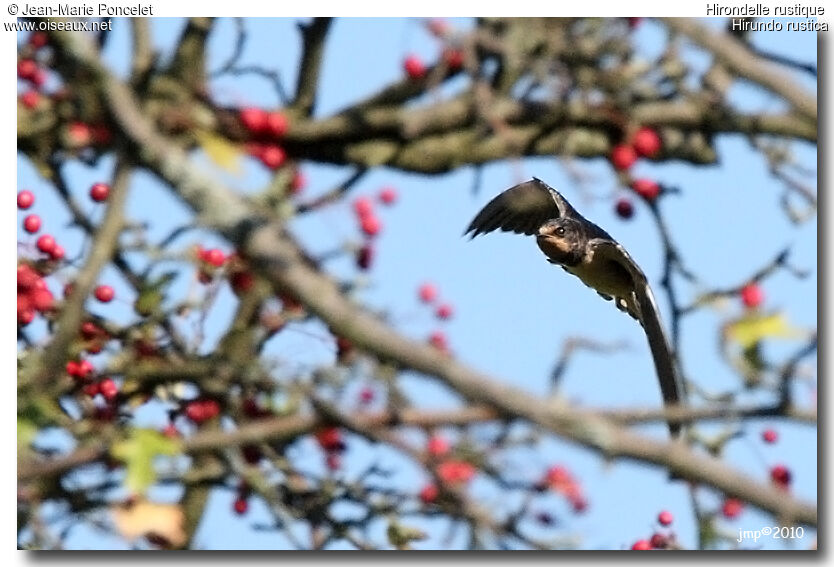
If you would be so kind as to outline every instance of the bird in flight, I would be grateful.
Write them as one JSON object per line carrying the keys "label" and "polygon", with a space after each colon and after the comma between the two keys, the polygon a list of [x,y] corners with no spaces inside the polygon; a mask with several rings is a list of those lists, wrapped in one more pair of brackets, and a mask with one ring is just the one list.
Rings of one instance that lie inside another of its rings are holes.
{"label": "bird in flight", "polygon": [[[474,218],[464,234],[471,234],[470,238],[499,229],[525,235],[535,235],[537,244],[550,263],[558,265],[590,287],[607,300],[613,300],[619,310],[626,312],[641,323],[649,344],[664,401],[668,405],[681,404],[684,391],[660,317],[653,293],[645,275],[626,250],[603,229],[583,217],[560,193],[536,177],[503,192],[490,201]],[[679,434],[680,424],[669,422],[669,428],[674,438]]]}

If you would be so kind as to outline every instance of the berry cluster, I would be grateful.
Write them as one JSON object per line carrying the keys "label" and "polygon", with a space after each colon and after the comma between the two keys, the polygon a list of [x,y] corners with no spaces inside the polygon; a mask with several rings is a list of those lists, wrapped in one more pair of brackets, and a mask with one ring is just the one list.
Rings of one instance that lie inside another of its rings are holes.
{"label": "berry cluster", "polygon": [[282,166],[286,160],[286,153],[278,142],[285,136],[290,127],[289,120],[285,114],[279,111],[270,112],[257,107],[243,107],[239,112],[240,123],[250,136],[250,140],[247,145],[248,153],[260,160],[263,165],[270,169],[275,170]]}
{"label": "berry cluster", "polygon": [[[662,147],[662,142],[660,137],[654,129],[647,127],[642,127],[632,136],[628,143],[622,143],[615,146],[612,150],[610,160],[615,169],[626,174],[635,163],[639,157],[647,157],[652,158],[658,155]],[[634,192],[649,203],[653,203],[662,192],[662,187],[653,180],[645,178],[631,180],[629,185]],[[615,204],[616,213],[623,219],[630,219],[634,213],[634,205],[628,197],[621,197]]]}
{"label": "berry cluster", "polygon": [[674,532],[664,529],[669,527],[673,522],[673,514],[665,509],[658,514],[657,521],[660,527],[649,539],[641,539],[634,542],[631,547],[632,550],[647,550],[668,549],[673,548],[676,541]]}
{"label": "berry cluster", "polygon": [[24,326],[32,322],[37,312],[43,314],[52,310],[54,306],[54,297],[40,273],[27,263],[20,263],[17,269],[17,320],[19,325]]}
{"label": "berry cluster", "polygon": [[[371,268],[375,255],[375,250],[372,239],[380,234],[383,225],[376,213],[373,200],[367,196],[361,196],[354,200],[352,207],[355,216],[359,224],[359,228],[365,237],[365,242],[356,250],[356,266],[361,270],[366,271]],[[398,201],[398,193],[394,187],[387,186],[378,191],[377,200],[385,206],[393,206]]]}
{"label": "berry cluster", "polygon": [[[462,70],[465,62],[465,55],[454,35],[454,30],[448,22],[439,18],[434,18],[425,21],[427,31],[440,42],[440,64],[447,73],[456,73]],[[418,81],[425,79],[428,74],[428,69],[424,61],[417,54],[409,54],[403,60],[403,69],[409,80]]]}
{"label": "berry cluster", "polygon": [[[441,321],[448,321],[454,316],[454,308],[452,304],[447,302],[439,302],[439,293],[437,287],[433,284],[429,282],[424,282],[418,289],[418,297],[421,302],[434,308],[434,316]],[[449,352],[449,347],[448,340],[445,333],[441,330],[435,330],[430,335],[428,341],[434,347],[444,352]]]}

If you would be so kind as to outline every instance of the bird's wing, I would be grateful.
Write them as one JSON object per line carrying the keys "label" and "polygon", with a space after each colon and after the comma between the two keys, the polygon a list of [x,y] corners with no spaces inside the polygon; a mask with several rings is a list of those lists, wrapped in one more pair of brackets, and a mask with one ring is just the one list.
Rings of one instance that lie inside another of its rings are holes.
{"label": "bird's wing", "polygon": [[[652,290],[644,273],[624,248],[615,241],[603,238],[594,238],[589,241],[588,245],[593,254],[593,261],[606,260],[613,261],[626,269],[631,276],[636,301],[639,308],[639,314],[651,351],[663,398],[666,404],[682,404],[685,391],[673,357]],[[681,425],[670,422],[669,427],[673,436],[677,436]]]}
{"label": "bird's wing", "polygon": [[561,217],[578,215],[571,205],[555,190],[539,179],[533,178],[532,180],[519,184],[503,192],[491,200],[474,218],[464,234],[471,233],[472,239],[479,234],[486,233],[499,229],[529,235],[535,234],[547,220]]}

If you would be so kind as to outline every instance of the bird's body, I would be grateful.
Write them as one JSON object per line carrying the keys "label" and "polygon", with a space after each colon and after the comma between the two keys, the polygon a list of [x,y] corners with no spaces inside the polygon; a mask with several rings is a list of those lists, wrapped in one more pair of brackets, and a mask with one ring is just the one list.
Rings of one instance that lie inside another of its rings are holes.
{"label": "bird's body", "polygon": [[[626,312],[640,322],[647,336],[665,403],[677,404],[682,402],[683,389],[661,321],[654,297],[646,276],[623,247],[601,228],[580,215],[560,193],[535,177],[530,181],[517,185],[498,195],[479,212],[466,231],[474,236],[498,229],[536,236],[537,245],[551,263],[558,265],[596,291],[605,299],[614,301],[618,309]],[[670,429],[674,436],[679,432],[680,426],[670,422]]]}

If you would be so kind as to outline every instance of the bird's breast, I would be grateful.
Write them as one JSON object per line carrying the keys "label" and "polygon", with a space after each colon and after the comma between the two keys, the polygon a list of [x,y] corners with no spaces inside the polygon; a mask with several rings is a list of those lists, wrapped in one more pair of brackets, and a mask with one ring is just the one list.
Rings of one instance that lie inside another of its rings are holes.
{"label": "bird's breast", "polygon": [[627,271],[617,263],[605,260],[607,261],[584,262],[574,266],[565,266],[566,270],[577,277],[590,287],[604,294],[616,297],[628,297],[633,289],[633,284]]}

